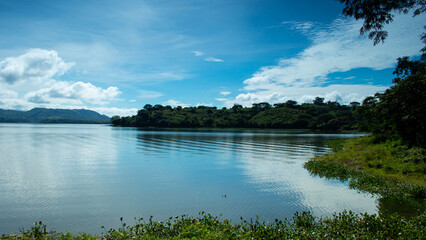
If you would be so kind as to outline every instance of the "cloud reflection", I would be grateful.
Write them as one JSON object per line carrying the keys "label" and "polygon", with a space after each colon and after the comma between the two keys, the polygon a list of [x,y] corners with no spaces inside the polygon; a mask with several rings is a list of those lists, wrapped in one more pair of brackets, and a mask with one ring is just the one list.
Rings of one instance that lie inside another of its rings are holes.
{"label": "cloud reflection", "polygon": [[[283,196],[284,201],[289,198],[298,198],[299,200],[292,203],[298,206],[301,210],[308,209],[318,216],[328,216],[334,212],[340,212],[346,209],[361,213],[362,212],[377,213],[376,199],[366,194],[361,194],[354,190],[348,188],[347,184],[336,181],[328,180],[310,176],[308,172],[302,168],[303,162],[321,153],[327,152],[325,148],[317,148],[314,146],[306,146],[301,152],[300,148],[292,148],[298,145],[294,143],[289,145],[279,154],[276,152],[264,152],[260,155],[252,151],[245,151],[238,160],[242,163],[241,168],[243,169],[251,184],[255,184],[260,191],[269,192]],[[301,139],[306,137],[300,136]]]}

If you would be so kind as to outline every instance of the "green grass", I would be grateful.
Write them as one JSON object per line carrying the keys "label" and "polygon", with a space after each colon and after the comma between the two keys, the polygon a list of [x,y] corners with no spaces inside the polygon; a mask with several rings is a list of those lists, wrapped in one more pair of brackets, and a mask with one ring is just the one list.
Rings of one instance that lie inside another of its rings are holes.
{"label": "green grass", "polygon": [[374,138],[370,136],[365,136],[353,139],[328,141],[327,144],[335,153],[317,157],[305,163],[304,166],[312,175],[333,179],[337,179],[343,182],[348,181],[350,188],[380,196],[380,200],[383,206],[379,210],[379,215],[387,215],[397,211],[400,215],[413,216],[425,213],[426,207],[425,167],[424,158],[425,149],[417,148],[409,148],[394,142],[379,143],[374,143]]}
{"label": "green grass", "polygon": [[54,231],[47,231],[46,225],[40,222],[35,224],[32,228],[15,235],[4,236],[0,239],[118,239],[422,239],[426,234],[426,214],[409,219],[394,215],[383,217],[367,214],[356,214],[350,211],[345,211],[328,218],[317,218],[308,212],[296,213],[292,219],[277,220],[272,223],[259,222],[259,220],[243,221],[237,224],[232,224],[228,219],[222,220],[217,217],[202,213],[197,217],[180,216],[161,222],[153,221],[151,217],[147,222],[141,219],[129,227],[124,221],[119,229],[111,229],[100,235],[62,233]]}
{"label": "green grass", "polygon": [[339,163],[317,160],[312,160],[305,163],[304,166],[311,174],[332,179],[337,179],[343,182],[345,181],[349,181],[349,187],[362,191],[380,195],[383,197],[391,197],[424,199],[426,196],[426,187],[395,180],[373,175],[359,170],[348,167]]}
{"label": "green grass", "polygon": [[383,216],[395,213],[407,216],[415,216],[425,213],[426,207],[425,164],[424,160],[425,154],[425,149],[419,148],[409,148],[396,142],[376,143],[371,135],[352,139],[327,141],[326,144],[332,149],[334,153],[316,157],[305,163],[304,166],[312,175],[333,179],[337,179],[343,182],[348,181],[350,188],[380,196],[379,203],[379,215]]}
{"label": "green grass", "polygon": [[340,163],[353,169],[361,170],[372,175],[419,185],[426,186],[426,163],[425,165],[426,152],[426,148],[414,147],[410,148],[397,142],[391,141],[383,143],[374,143],[374,136],[364,136],[358,138],[348,139],[343,142],[340,140],[328,142],[329,146],[333,149],[334,153],[315,158],[315,160]]}
{"label": "green grass", "polygon": [[343,150],[344,144],[347,140],[348,139],[336,139],[332,140],[326,140],[325,143],[333,152],[338,152],[342,150]]}

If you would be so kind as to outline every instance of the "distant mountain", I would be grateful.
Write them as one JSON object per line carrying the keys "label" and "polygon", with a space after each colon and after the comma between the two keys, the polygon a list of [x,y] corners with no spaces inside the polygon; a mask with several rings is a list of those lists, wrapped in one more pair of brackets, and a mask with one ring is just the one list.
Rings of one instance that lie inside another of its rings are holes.
{"label": "distant mountain", "polygon": [[110,119],[107,115],[102,115],[96,112],[91,110],[81,109],[55,109],[39,108],[35,108],[28,111],[4,110],[0,108],[0,122],[27,123],[41,123],[39,122],[48,123],[110,123]]}

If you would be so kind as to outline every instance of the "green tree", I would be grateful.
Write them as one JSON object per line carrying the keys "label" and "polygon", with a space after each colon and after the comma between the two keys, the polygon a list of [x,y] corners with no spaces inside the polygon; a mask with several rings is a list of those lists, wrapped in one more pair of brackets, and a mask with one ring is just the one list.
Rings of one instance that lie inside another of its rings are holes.
{"label": "green tree", "polygon": [[285,104],[286,107],[291,108],[296,108],[297,104],[297,101],[292,100],[288,100]]}
{"label": "green tree", "polygon": [[[369,33],[368,37],[373,40],[375,45],[381,42],[384,42],[388,35],[387,31],[383,30],[384,26],[392,22],[394,18],[394,12],[401,12],[405,14],[409,13],[409,11],[414,9],[413,16],[416,16],[426,11],[426,0],[339,0],[340,2],[346,4],[342,12],[344,16],[354,17],[356,20],[363,19],[364,21],[363,25],[360,30],[360,34]],[[423,34],[421,39],[425,40],[425,34]]]}
{"label": "green tree", "polygon": [[116,115],[114,116],[112,116],[111,119],[111,123],[114,125],[120,125],[121,120],[120,116]]}
{"label": "green tree", "polygon": [[154,107],[150,104],[146,104],[143,108],[148,111],[152,109]]}
{"label": "green tree", "polygon": [[232,109],[234,112],[238,111],[238,110],[243,108],[243,106],[239,104],[234,104],[232,108]]}
{"label": "green tree", "polygon": [[252,104],[252,108],[262,110],[264,110],[272,108],[272,107],[269,103],[265,102],[260,102],[262,103],[256,103]]}
{"label": "green tree", "polygon": [[351,104],[350,105],[352,108],[354,110],[361,105],[359,104],[361,103],[354,101],[349,103]]}
{"label": "green tree", "polygon": [[411,145],[426,146],[426,113],[425,109],[426,103],[426,65],[422,60],[416,61],[409,61],[408,58],[403,58],[398,60],[398,65],[395,71],[397,76],[394,80],[395,85],[386,91],[380,98],[380,102],[377,107],[382,114],[386,114],[385,125],[389,132],[398,136]]}
{"label": "green tree", "polygon": [[314,101],[312,102],[316,105],[324,105],[324,98],[316,97]]}
{"label": "green tree", "polygon": [[356,111],[362,115],[364,120],[360,124],[361,130],[367,130],[372,132],[378,140],[395,139],[402,139],[407,145],[426,146],[426,111],[423,110],[426,105],[426,65],[423,60],[415,61],[409,61],[406,57],[398,60],[398,65],[395,71],[397,76],[394,80],[395,85],[386,90],[383,94],[377,94],[373,97],[368,97],[363,101],[363,105],[358,107]]}

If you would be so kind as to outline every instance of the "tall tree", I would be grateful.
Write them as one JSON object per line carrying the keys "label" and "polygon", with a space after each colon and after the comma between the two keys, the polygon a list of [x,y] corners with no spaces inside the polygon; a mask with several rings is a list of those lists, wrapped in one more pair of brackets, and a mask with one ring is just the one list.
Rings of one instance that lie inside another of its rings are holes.
{"label": "tall tree", "polygon": [[[382,94],[376,94],[375,97],[370,97],[365,99],[362,106],[357,110],[367,121],[360,121],[360,127],[366,127],[374,134],[384,139],[401,139],[410,145],[426,146],[426,115],[423,109],[426,104],[426,47],[421,48],[423,54],[421,59],[416,61],[410,61],[408,57],[399,58],[397,67],[394,73],[396,77],[393,81],[395,85]],[[406,14],[412,11],[414,16],[420,15],[426,11],[426,0],[338,0],[346,5],[342,12],[345,16],[353,17],[358,20],[363,18],[364,22],[360,30],[360,34],[368,33],[369,38],[372,39],[375,45],[385,40],[388,35],[387,31],[383,30],[385,25],[391,23],[394,18],[394,13],[398,12]],[[421,38],[426,45],[426,34],[423,32]]]}
{"label": "tall tree", "polygon": [[394,73],[398,76],[394,80],[395,86],[392,86],[383,93],[378,93],[373,97],[368,97],[363,101],[363,105],[355,110],[362,115],[364,120],[360,122],[360,128],[372,132],[378,140],[386,140],[388,139],[401,140],[408,145],[426,147],[426,111],[423,110],[426,105],[426,65],[423,60],[415,61],[409,61],[408,58],[399,58],[398,65]]}

